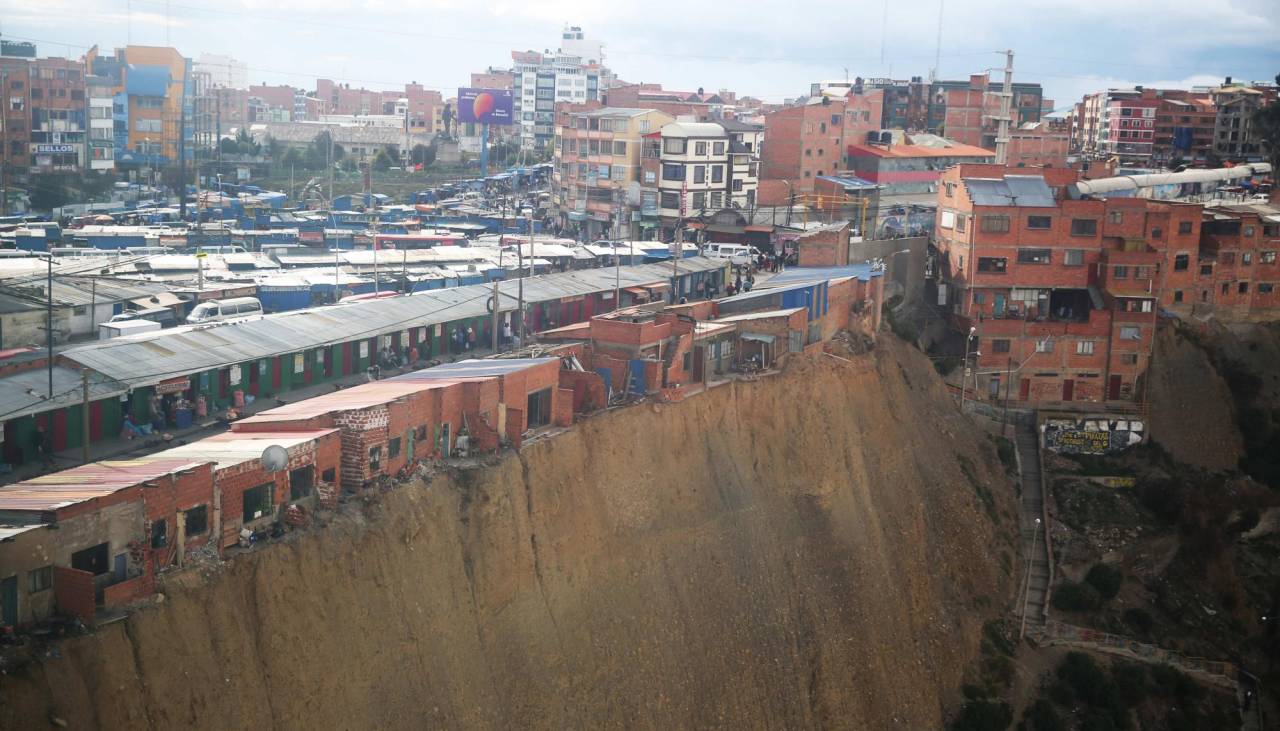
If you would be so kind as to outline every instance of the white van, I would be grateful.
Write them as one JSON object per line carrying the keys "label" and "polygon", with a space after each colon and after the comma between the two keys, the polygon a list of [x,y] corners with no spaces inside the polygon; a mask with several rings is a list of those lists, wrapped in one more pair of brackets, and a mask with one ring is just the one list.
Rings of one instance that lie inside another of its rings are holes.
{"label": "white van", "polygon": [[726,259],[730,260],[733,265],[738,266],[747,265],[756,261],[758,254],[753,247],[741,244],[719,243],[710,243],[705,245],[703,254],[708,257]]}
{"label": "white van", "polygon": [[222,300],[210,300],[196,306],[186,318],[187,324],[199,324],[224,321],[262,315],[263,309],[259,299],[252,297],[241,297]]}

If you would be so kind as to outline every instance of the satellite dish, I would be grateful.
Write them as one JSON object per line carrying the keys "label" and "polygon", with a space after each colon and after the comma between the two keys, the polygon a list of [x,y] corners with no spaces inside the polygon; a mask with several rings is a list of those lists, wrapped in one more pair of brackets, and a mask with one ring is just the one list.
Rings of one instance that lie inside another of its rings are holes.
{"label": "satellite dish", "polygon": [[626,192],[626,204],[633,207],[641,205],[641,184],[637,181],[632,181],[628,186]]}
{"label": "satellite dish", "polygon": [[287,467],[288,461],[288,454],[285,448],[278,445],[271,445],[266,448],[262,454],[261,459],[262,466],[266,471],[273,472],[281,471]]}

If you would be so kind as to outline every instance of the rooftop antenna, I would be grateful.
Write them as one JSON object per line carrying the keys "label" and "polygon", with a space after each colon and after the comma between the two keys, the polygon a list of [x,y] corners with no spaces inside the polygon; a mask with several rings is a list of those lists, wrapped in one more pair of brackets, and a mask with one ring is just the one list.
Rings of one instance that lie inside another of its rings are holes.
{"label": "rooftop antenna", "polygon": [[931,72],[930,81],[936,81],[940,70],[940,51],[942,35],[944,0],[939,0],[938,25],[937,36],[935,50],[935,63]]}

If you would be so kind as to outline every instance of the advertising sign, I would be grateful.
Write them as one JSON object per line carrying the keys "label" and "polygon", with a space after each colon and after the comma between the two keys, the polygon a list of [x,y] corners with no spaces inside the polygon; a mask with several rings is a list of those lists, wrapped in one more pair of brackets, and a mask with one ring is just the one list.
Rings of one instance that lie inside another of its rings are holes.
{"label": "advertising sign", "polygon": [[473,88],[459,88],[457,100],[457,118],[459,122],[504,125],[513,125],[513,99],[511,90],[504,90]]}
{"label": "advertising sign", "polygon": [[76,152],[76,145],[68,144],[37,144],[37,153],[42,154],[67,153],[72,153]]}

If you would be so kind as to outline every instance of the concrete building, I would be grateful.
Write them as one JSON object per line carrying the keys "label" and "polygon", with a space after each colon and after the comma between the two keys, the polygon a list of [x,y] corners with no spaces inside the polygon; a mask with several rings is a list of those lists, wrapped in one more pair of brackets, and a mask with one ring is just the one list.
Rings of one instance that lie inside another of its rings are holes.
{"label": "concrete building", "polygon": [[482,72],[473,72],[470,77],[470,86],[474,88],[509,90],[513,87],[514,77],[513,72],[508,69],[499,69],[490,67]]}
{"label": "concrete building", "polygon": [[1261,140],[1252,128],[1252,116],[1255,111],[1276,100],[1277,90],[1275,86],[1249,86],[1234,82],[1228,77],[1224,85],[1210,92],[1216,114],[1214,127],[1213,150],[1222,160],[1241,161],[1256,161],[1265,159]]}
{"label": "concrete building", "polygon": [[905,135],[900,138],[904,144],[893,143],[872,145],[864,144],[850,144],[847,149],[847,170],[855,176],[879,186],[881,195],[935,192],[942,172],[951,166],[966,163],[994,161],[995,153],[983,148],[961,144],[932,135]]}
{"label": "concrete building", "polygon": [[[29,168],[31,161],[30,134],[30,91],[32,58],[0,56],[0,88],[4,92],[3,106],[0,110],[0,165],[4,166],[2,173],[8,175],[19,169]],[[34,57],[35,48],[31,45],[31,52]]]}
{"label": "concrete building", "polygon": [[602,90],[608,87],[611,75],[603,65],[602,44],[587,37],[580,27],[567,27],[562,35],[561,48],[558,52],[512,51],[513,109],[521,147],[528,149],[546,149],[552,144],[557,122],[555,112],[557,103],[582,104],[600,101]]}
{"label": "concrete building", "polygon": [[758,159],[747,144],[734,139],[734,134],[745,135],[759,149],[758,130],[748,129],[732,132],[723,124],[712,122],[671,122],[644,138],[641,187],[642,204],[656,202],[656,214],[651,214],[642,206],[642,217],[656,215],[664,240],[674,237],[676,230],[685,219],[705,220],[709,216],[727,208],[748,209],[755,206],[758,183]]}
{"label": "concrete building", "polygon": [[[617,228],[617,216],[624,216],[624,209],[638,205],[641,201],[627,201],[627,192],[633,185],[640,186],[642,145],[645,135],[657,132],[673,121],[672,117],[656,110],[610,108],[580,109],[569,107],[558,112],[553,158],[552,201],[560,215],[563,226],[578,228],[592,241]],[[636,238],[616,234],[614,238]]]}
{"label": "concrete building", "polygon": [[1214,148],[1215,127],[1217,115],[1212,98],[1206,94],[1176,90],[1166,90],[1162,97],[1162,102],[1156,113],[1152,163],[1159,166],[1166,166],[1180,160],[1192,164],[1203,164],[1209,162],[1209,154]]}
{"label": "concrete building", "polygon": [[[109,80],[115,91],[115,101],[122,110],[115,121],[125,123],[124,135],[117,134],[114,156],[117,167],[157,169],[177,161],[182,141],[194,139],[191,62],[174,49],[148,46],[126,46],[109,55],[100,53],[96,46],[85,57],[85,68],[92,74]],[[190,157],[194,152],[188,144],[187,153]]]}
{"label": "concrete building", "polygon": [[[994,149],[1001,108],[1002,81],[992,81],[987,73],[972,74],[967,82],[953,81],[935,81],[930,83],[927,126],[930,131],[969,145]],[[1045,100],[1039,83],[1012,83],[1011,128],[1040,122],[1042,110],[1046,104],[1052,109],[1052,102]]]}
{"label": "concrete building", "polygon": [[657,109],[676,118],[702,122],[718,121],[726,117],[726,111],[732,111],[737,97],[731,92],[723,90],[716,93],[708,93],[699,88],[696,92],[664,90],[660,84],[623,84],[610,87],[601,91],[601,101],[606,106],[629,108]]}
{"label": "concrete building", "polygon": [[193,72],[208,74],[210,81],[210,87],[243,90],[247,90],[249,86],[248,68],[246,63],[239,61],[228,55],[221,54],[203,53],[195,61],[193,65]]}
{"label": "concrete building", "polygon": [[30,78],[30,152],[33,172],[77,172],[83,168],[86,160],[87,118],[84,65],[82,61],[59,58],[43,58],[32,62]]}
{"label": "concrete building", "polygon": [[124,116],[124,104],[117,104],[114,88],[109,78],[92,75],[86,78],[86,95],[88,99],[88,124],[86,157],[90,170],[112,170],[115,166],[114,160],[117,132],[116,128],[117,116]]}

